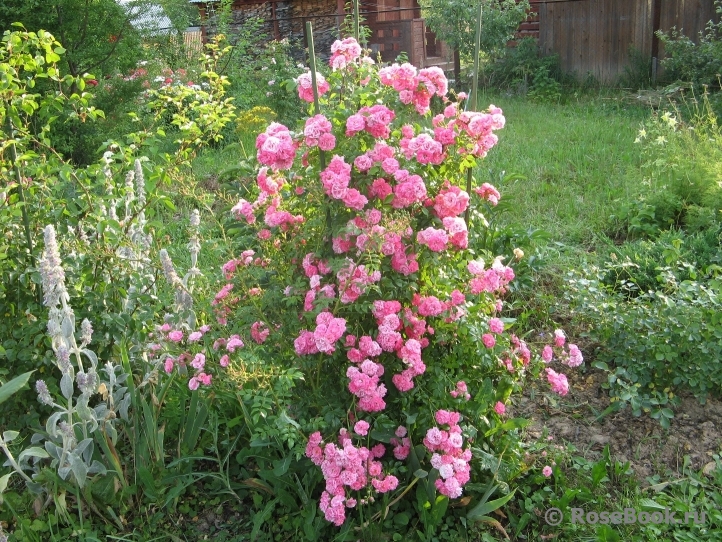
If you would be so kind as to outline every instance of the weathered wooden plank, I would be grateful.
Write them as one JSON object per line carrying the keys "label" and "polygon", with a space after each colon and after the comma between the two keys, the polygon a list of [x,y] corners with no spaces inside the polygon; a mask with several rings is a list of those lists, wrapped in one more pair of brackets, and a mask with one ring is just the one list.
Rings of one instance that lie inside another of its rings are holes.
{"label": "weathered wooden plank", "polygon": [[[564,70],[582,76],[589,72],[602,81],[613,82],[622,74],[629,61],[629,48],[633,47],[647,56],[652,55],[654,0],[581,0],[569,2],[547,0],[535,4],[539,14],[539,43],[542,54],[558,54]],[[660,25],[663,31],[673,27],[684,28],[684,33],[695,40],[699,31],[703,30],[708,20],[715,17],[713,0],[665,0],[661,2]]]}

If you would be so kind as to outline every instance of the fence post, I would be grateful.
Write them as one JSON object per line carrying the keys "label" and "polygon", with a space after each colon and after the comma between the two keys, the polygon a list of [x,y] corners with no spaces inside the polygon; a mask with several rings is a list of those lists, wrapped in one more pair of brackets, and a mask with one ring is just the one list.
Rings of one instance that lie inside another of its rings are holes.
{"label": "fence post", "polygon": [[656,84],[659,53],[659,43],[660,41],[657,33],[660,29],[661,25],[661,0],[653,0],[652,5],[652,31],[651,70],[652,84]]}

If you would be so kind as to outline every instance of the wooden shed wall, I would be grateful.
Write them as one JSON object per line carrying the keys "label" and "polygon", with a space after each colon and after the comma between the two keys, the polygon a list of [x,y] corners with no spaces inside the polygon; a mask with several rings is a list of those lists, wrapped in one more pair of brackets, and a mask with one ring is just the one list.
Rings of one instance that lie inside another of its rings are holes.
{"label": "wooden shed wall", "polygon": [[[713,0],[543,0],[535,3],[539,14],[539,45],[543,54],[559,54],[563,70],[582,76],[589,73],[601,81],[611,82],[618,78],[628,64],[630,48],[633,47],[651,59],[653,49],[655,24],[654,9],[659,8],[659,28],[665,31],[675,26],[694,40],[710,19],[715,18]],[[660,46],[659,57],[663,53]]]}

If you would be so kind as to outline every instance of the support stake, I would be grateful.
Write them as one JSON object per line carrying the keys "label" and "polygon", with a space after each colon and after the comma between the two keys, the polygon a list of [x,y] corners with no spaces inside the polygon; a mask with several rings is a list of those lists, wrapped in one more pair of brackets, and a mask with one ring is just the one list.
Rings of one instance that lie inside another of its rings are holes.
{"label": "support stake", "polygon": [[[309,55],[309,64],[311,72],[311,78],[314,101],[314,113],[317,114],[321,113],[316,72],[316,61],[312,25],[311,21],[306,21],[306,31],[308,43]],[[321,170],[324,170],[326,166],[325,155],[324,151],[319,149],[319,153]]]}
{"label": "support stake", "polygon": [[359,13],[359,0],[353,0],[354,16],[354,37],[357,42],[359,42],[360,36]]}
{"label": "support stake", "polygon": [[[478,12],[475,42],[474,66],[472,76],[472,87],[471,94],[469,98],[469,106],[472,111],[477,111],[478,91],[478,82],[479,64],[480,46],[482,27],[482,18],[483,8],[480,2]],[[469,168],[467,172],[467,181],[466,190],[470,197],[472,188],[473,168]],[[465,221],[468,227],[469,221],[470,207],[467,207],[465,214]]]}
{"label": "support stake", "polygon": [[[309,64],[311,71],[311,78],[314,101],[314,111],[316,115],[321,113],[316,73],[316,63],[314,41],[311,21],[306,21],[306,30],[309,53]],[[333,252],[332,238],[331,231],[331,215],[330,208],[327,206],[326,217],[326,231],[328,235],[328,247],[331,255]],[[321,172],[326,169],[326,165],[325,152],[319,148],[319,160]]]}

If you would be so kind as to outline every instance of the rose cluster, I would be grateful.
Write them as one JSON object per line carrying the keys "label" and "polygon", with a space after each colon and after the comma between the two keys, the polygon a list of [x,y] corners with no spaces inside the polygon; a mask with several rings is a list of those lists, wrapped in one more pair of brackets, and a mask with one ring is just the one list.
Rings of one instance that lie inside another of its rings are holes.
{"label": "rose cluster", "polygon": [[469,462],[472,456],[470,448],[463,450],[463,438],[461,428],[458,424],[461,417],[459,413],[440,410],[435,413],[436,422],[440,425],[447,425],[449,430],[443,430],[436,427],[429,428],[422,443],[432,455],[430,460],[431,464],[440,473],[435,483],[437,490],[442,494],[452,498],[460,497],[463,491],[463,486],[470,480],[470,469]]}
{"label": "rose cluster", "polygon": [[[362,446],[355,446],[347,431],[342,429],[339,435],[338,444],[330,443],[324,444],[320,432],[311,433],[306,449],[306,456],[321,468],[326,484],[320,500],[320,508],[327,520],[339,526],[345,522],[345,508],[354,508],[357,504],[357,500],[347,494],[348,490],[359,491],[371,484],[376,492],[385,493],[394,490],[398,485],[398,480],[395,476],[383,473],[383,464],[377,460],[384,455],[386,450],[384,444],[378,444],[370,449]],[[368,431],[368,423],[357,422],[356,430],[364,434]]]}

